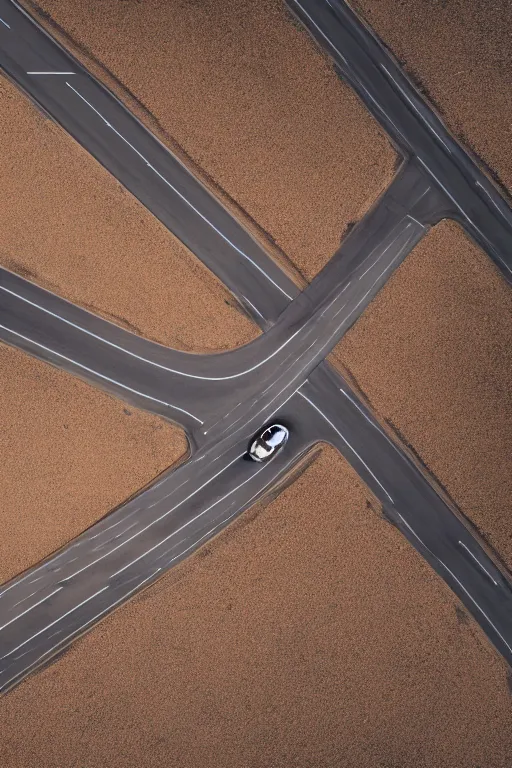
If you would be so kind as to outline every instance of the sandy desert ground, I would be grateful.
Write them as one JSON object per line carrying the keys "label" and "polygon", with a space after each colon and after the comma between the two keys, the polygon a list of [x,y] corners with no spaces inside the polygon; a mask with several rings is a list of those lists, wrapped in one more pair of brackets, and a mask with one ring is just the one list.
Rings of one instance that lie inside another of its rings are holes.
{"label": "sandy desert ground", "polygon": [[512,292],[483,252],[471,242],[455,223],[443,222],[434,228],[400,267],[358,322],[343,339],[336,352],[374,407],[417,453],[466,515],[512,568],[512,541],[510,449],[512,442],[512,403],[509,396],[512,370],[510,347],[512,336]]}
{"label": "sandy desert ground", "polygon": [[510,194],[512,190],[512,123],[508,118],[512,111],[512,50],[510,44],[512,33],[512,6],[510,0],[470,0],[409,0],[405,3],[397,0],[356,0],[354,6],[384,41],[419,86],[436,106],[451,129],[486,165],[496,179],[500,180]]}
{"label": "sandy desert ground", "polygon": [[[393,528],[383,521],[354,472],[329,448],[272,505],[247,512],[240,522],[76,644],[61,660],[20,686],[0,702],[3,731],[0,759],[5,766],[206,765],[366,766],[506,768],[511,751],[512,711],[506,668],[448,590]],[[43,9],[76,40],[75,50],[161,138],[182,155],[284,262],[289,259],[307,280],[326,263],[349,224],[360,217],[391,178],[397,158],[384,135],[277,1],[145,2],[144,24],[140,25],[141,3],[44,0]],[[505,457],[512,421],[505,393],[510,377],[510,294],[485,256],[452,224],[442,223],[422,242],[334,352],[336,361],[348,368],[381,417],[398,429],[467,515],[511,564],[512,536]],[[257,333],[213,277],[84,152],[5,82],[0,80],[1,201],[8,225],[0,228],[0,263],[153,339],[184,349],[219,349],[244,343]],[[8,576],[59,546],[179,458],[187,448],[181,431],[124,405],[18,352],[1,347],[1,433],[11,457],[1,471],[8,494],[4,514],[10,522],[4,573]],[[449,121],[507,181],[505,103],[495,103],[495,129],[475,127],[455,98],[446,97]],[[448,85],[434,65],[448,55],[437,24],[421,29],[434,50],[424,71],[413,65],[438,105]],[[400,46],[412,45],[419,36],[396,1],[366,2],[361,6],[383,34],[396,7],[402,26]],[[511,66],[493,67],[459,43],[456,59],[499,89]],[[479,40],[479,15],[458,13],[471,39]],[[476,115],[487,104],[481,92],[467,91]],[[17,477],[32,472],[35,478],[29,494]]]}
{"label": "sandy desert ground", "polygon": [[239,346],[255,336],[258,330],[234,308],[235,301],[212,274],[131,195],[58,126],[40,114],[14,86],[2,79],[0,83],[0,179],[0,208],[2,212],[0,259],[2,265],[119,324],[128,329],[166,345],[190,351],[208,351]]}
{"label": "sandy desert ground", "polygon": [[3,765],[79,768],[178,766],[288,766],[456,768],[505,768],[512,748],[512,710],[504,666],[440,580],[387,522],[371,507],[359,479],[333,449],[326,449],[313,465],[270,506],[253,510],[218,538],[75,645],[64,658],[15,689],[1,703],[3,732],[8,735],[0,752]]}

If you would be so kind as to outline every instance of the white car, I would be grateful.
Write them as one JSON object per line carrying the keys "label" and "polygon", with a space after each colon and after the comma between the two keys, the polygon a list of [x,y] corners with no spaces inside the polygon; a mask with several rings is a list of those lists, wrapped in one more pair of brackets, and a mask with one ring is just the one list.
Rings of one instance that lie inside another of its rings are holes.
{"label": "white car", "polygon": [[250,445],[248,453],[249,457],[255,461],[260,463],[270,460],[277,452],[283,448],[287,441],[289,436],[289,430],[281,424],[275,424],[266,428],[256,436]]}

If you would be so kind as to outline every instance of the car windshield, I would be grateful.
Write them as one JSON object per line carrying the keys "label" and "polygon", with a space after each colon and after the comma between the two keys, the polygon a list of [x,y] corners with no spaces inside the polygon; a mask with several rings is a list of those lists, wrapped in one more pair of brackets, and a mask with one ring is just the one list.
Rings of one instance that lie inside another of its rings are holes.
{"label": "car windshield", "polygon": [[282,443],[283,439],[283,430],[279,427],[270,427],[264,435],[264,439],[267,444],[272,447],[277,447]]}

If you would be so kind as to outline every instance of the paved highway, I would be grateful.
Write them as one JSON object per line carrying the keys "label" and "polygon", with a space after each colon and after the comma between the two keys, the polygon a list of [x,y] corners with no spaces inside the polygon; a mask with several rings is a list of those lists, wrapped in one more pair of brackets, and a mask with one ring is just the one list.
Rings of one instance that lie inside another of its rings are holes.
{"label": "paved highway", "polygon": [[[203,356],[177,352],[141,339],[4,270],[0,271],[0,337],[117,395],[185,426],[191,445],[190,459],[66,546],[62,551],[0,588],[0,691],[9,689],[111,610],[152,581],[218,531],[286,475],[316,441],[331,442],[346,456],[382,504],[384,511],[460,597],[503,655],[512,661],[512,589],[507,577],[423,472],[383,430],[352,389],[323,359],[430,225],[467,205],[465,188],[446,188],[413,150],[417,130],[409,121],[410,107],[392,117],[408,141],[404,164],[389,189],[346,239],[324,270],[302,293],[291,269],[286,275],[217,201],[117,100],[10,1],[0,0],[0,65],[8,75],[107,167],[219,276],[266,333],[248,345],[232,352]],[[268,465],[256,465],[243,458],[251,435],[273,416],[290,425],[291,437],[286,449]],[[502,215],[503,201],[492,187],[474,201],[479,229]],[[345,6],[317,2],[306,18],[315,29],[326,29],[327,13],[337,15],[328,34],[342,35],[336,26]],[[373,52],[363,27],[352,66],[356,68]],[[506,275],[509,263],[496,242],[488,251]],[[487,180],[469,161],[474,178],[485,188]],[[503,238],[512,236],[500,220]],[[449,159],[457,165],[459,148]],[[423,133],[428,130],[414,111]]]}
{"label": "paved highway", "polygon": [[[444,202],[437,192],[412,165],[406,165],[373,209],[353,231],[317,278],[285,308],[278,319],[268,331],[246,346],[221,354],[197,355],[171,350],[136,336],[75,306],[5,270],[0,270],[0,337],[55,364],[60,365],[136,405],[158,413],[182,424],[200,442],[213,419],[221,419],[226,431],[231,417],[241,418],[245,402],[252,408],[259,403],[261,392],[268,399],[277,394],[276,386],[286,388],[288,382],[297,384],[325,356],[364,309],[383,283],[425,232],[426,222],[437,218]],[[276,371],[284,374],[276,380]]]}
{"label": "paved highway", "polygon": [[494,261],[508,281],[512,283],[512,211],[495,187],[479,169],[471,157],[450,134],[442,121],[429,106],[373,32],[361,21],[347,3],[336,0],[287,0],[288,5],[317,41],[332,58],[339,73],[356,91],[368,109],[381,124],[403,156],[414,157],[451,203],[451,217],[457,220]]}
{"label": "paved highway", "polygon": [[[255,322],[267,329],[299,291],[293,280],[280,269],[261,247],[174,155],[169,152],[126,108],[54,40],[35,24],[23,9],[8,0],[0,0],[0,17],[4,22],[0,27],[0,67],[38,106],[77,140],[225,283]],[[297,276],[289,265],[290,275]]]}

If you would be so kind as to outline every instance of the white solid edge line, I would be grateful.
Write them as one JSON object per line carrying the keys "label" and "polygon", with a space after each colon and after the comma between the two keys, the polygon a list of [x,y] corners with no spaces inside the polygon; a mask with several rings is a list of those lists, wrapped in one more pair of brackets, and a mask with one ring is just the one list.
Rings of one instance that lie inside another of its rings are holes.
{"label": "white solid edge line", "polygon": [[1,324],[0,328],[28,342],[33,345],[42,349],[102,379],[144,398],[182,412],[189,416],[202,425],[203,421],[184,409],[158,399],[127,386],[98,372],[59,353]]}
{"label": "white solid edge line", "polygon": [[59,587],[38,601],[22,612],[18,614],[13,618],[1,626],[0,627],[0,631],[1,631],[14,622],[20,618],[28,613],[39,605],[47,600],[58,592],[62,590],[64,587]]}
{"label": "white solid edge line", "polygon": [[293,0],[294,3],[300,8],[303,13],[311,22],[316,28],[328,43],[333,50],[338,54],[343,62],[347,65],[347,61],[341,52],[324,32],[311,16],[300,3],[298,0]]}
{"label": "white solid edge line", "polygon": [[[136,585],[131,591],[124,595],[88,621],[85,627],[88,627],[104,614],[111,610],[122,601],[127,599],[144,584],[154,577],[163,567],[158,568]],[[198,544],[210,534],[218,528],[229,521],[233,517],[237,514],[237,510],[234,513],[220,523],[216,525],[193,543],[193,544],[177,556],[172,558],[170,562],[172,562],[176,559],[184,554]],[[30,668],[33,668],[39,660],[50,654],[59,644],[57,644],[42,654],[30,664]],[[262,488],[247,501],[247,505],[268,487],[272,481],[271,481]],[[0,687],[0,689],[5,689],[11,681],[15,679],[18,675],[15,675]],[[109,587],[105,587],[90,598],[84,602],[88,601],[107,589]],[[287,466],[284,469],[286,470],[293,462],[289,462]],[[63,618],[75,609],[74,607],[73,609],[62,617]],[[258,470],[257,474],[262,470]],[[59,621],[60,619],[55,620]]]}
{"label": "white solid edge line", "polygon": [[[141,582],[128,593],[105,609],[88,621],[85,627],[89,627],[93,623],[101,616],[108,611],[113,609],[118,604],[124,600],[126,600],[138,589],[146,582],[150,580],[159,571],[156,571]],[[31,663],[29,668],[33,668],[39,661],[51,653],[60,644],[58,643],[38,657]],[[18,677],[19,673],[17,673],[3,684],[0,687],[0,691],[4,690],[10,683]],[[26,674],[26,670],[21,674]],[[101,592],[105,590],[100,590]]]}
{"label": "white solid edge line", "polygon": [[87,564],[77,571],[64,578],[69,580],[101,561],[133,540],[157,523],[173,512],[202,490],[207,485],[212,482],[221,474],[225,471],[236,461],[241,458],[244,454],[239,454],[232,461],[188,496],[169,510],[167,510],[161,515],[127,539],[121,542],[115,547],[111,549],[103,555],[95,560]]}
{"label": "white solid edge line", "polygon": [[[509,219],[506,215],[501,209],[496,201],[495,201],[490,193],[478,179],[475,183],[475,185],[480,187],[485,194],[486,194],[490,201],[504,219],[509,223]],[[500,202],[502,201],[499,195]]]}
{"label": "white solid edge line", "polygon": [[244,485],[265,469],[265,465],[237,486],[229,491],[222,497],[214,502],[209,506],[199,512],[196,516],[189,520],[173,532],[140,555],[135,559],[111,575],[111,579],[118,575],[155,550],[200,518],[210,510],[233,494]]}
{"label": "white solid edge line", "polygon": [[374,474],[362,458],[332,422],[318,407],[318,406],[299,390],[299,395],[303,397],[324,419],[341,438],[359,460],[385,493],[389,499],[394,505],[394,501],[393,499],[386,489]]}
{"label": "white solid edge line", "polygon": [[451,570],[423,541],[401,514],[397,510],[397,513],[405,525],[428,552],[436,559],[458,584],[474,604],[506,646],[512,654],[512,648],[498,629],[485,612],[458,578]]}
{"label": "white solid edge line", "polygon": [[270,360],[292,341],[299,332],[304,328],[308,321],[291,336],[279,347],[266,358],[250,368],[230,376],[219,377],[201,376],[174,369],[151,360],[135,353],[107,339],[102,337],[62,316],[10,289],[0,285],[0,289],[9,294],[53,317],[89,336],[138,360],[170,373],[188,378],[204,381],[224,381],[234,379],[248,374],[259,368]]}
{"label": "white solid edge line", "polygon": [[492,576],[487,570],[484,566],[465,544],[465,543],[460,540],[458,542],[468,553],[478,565],[482,570],[494,584],[495,586],[499,586],[498,584]]}
{"label": "white solid edge line", "polygon": [[10,656],[22,647],[50,628],[94,598],[95,597],[109,588],[110,587],[106,586],[96,592],[55,620],[21,643],[2,657],[1,657],[0,661]]}
{"label": "white solid edge line", "polygon": [[[215,506],[223,501],[265,469],[265,464],[259,470],[218,500],[189,520],[162,540],[110,576],[109,579],[113,578],[146,556],[189,526]],[[151,527],[177,508],[187,501],[204,487],[211,482],[220,474],[228,469],[241,456],[237,456],[235,459],[180,503],[140,530],[135,535],[124,541],[101,557],[88,564],[75,573],[65,577],[66,582],[81,573],[110,555]],[[109,587],[109,584],[101,590],[85,600],[77,606],[60,617],[4,656],[1,659],[6,658],[32,639],[40,634],[79,607]],[[50,594],[13,619],[10,623],[31,610],[50,596]],[[63,588],[59,587],[53,594]]]}
{"label": "white solid edge line", "polygon": [[[446,189],[431,170],[427,164],[418,156],[417,156],[420,161],[441,187],[463,215],[475,228],[487,241],[487,239],[453,197]],[[346,64],[346,60],[338,49],[303,7],[298,0],[292,0],[310,20],[320,33],[327,41],[331,47],[341,58]],[[416,106],[389,72],[384,65],[380,65],[411,104],[416,111],[421,114]],[[423,120],[429,129],[451,154],[451,150],[437,133],[431,124],[427,120]],[[501,256],[493,249],[498,259],[510,273],[512,270]],[[382,111],[382,107],[371,97],[372,99]]]}
{"label": "white solid edge line", "polygon": [[381,63],[380,66],[382,70],[384,70],[389,79],[393,82],[400,92],[406,99],[434,135],[450,154],[452,154],[452,150],[439,135],[429,121],[425,119],[420,110],[402,87],[389,71],[385,65]]}
{"label": "white solid edge line", "polygon": [[462,215],[469,223],[491,247],[492,251],[499,261],[505,268],[508,272],[512,273],[512,268],[507,264],[505,260],[496,250],[492,244],[471,218],[460,205],[431,169],[428,164],[420,155],[416,154],[415,156],[418,160],[456,207]]}
{"label": "white solid edge line", "polygon": [[161,178],[164,183],[168,186],[207,224],[228,244],[245,259],[251,263],[261,273],[284,295],[291,301],[294,298],[288,294],[282,287],[271,278],[265,270],[261,267],[249,256],[237,246],[203,214],[175,187],[135,148],[94,106],[75,88],[70,83],[66,82],[66,85],[81,99],[103,120],[105,124],[119,136],[146,164],[151,170]]}

